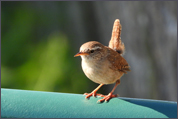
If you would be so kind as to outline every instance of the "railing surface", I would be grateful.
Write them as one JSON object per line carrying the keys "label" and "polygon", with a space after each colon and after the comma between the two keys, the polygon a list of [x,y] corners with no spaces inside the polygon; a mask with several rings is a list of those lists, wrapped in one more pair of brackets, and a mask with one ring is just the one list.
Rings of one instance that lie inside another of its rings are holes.
{"label": "railing surface", "polygon": [[95,102],[102,97],[91,97],[88,101],[84,96],[80,94],[58,93],[51,92],[33,91],[21,90],[11,89],[7,89],[1,88],[1,118],[58,118],[177,118],[177,102],[166,101],[154,100],[131,98],[122,98],[120,97],[111,99],[107,104],[106,102],[98,104]]}

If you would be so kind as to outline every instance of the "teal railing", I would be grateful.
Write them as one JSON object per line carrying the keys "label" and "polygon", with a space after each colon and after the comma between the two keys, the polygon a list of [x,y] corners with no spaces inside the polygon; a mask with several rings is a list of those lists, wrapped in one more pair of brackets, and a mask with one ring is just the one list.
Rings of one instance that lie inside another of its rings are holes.
{"label": "teal railing", "polygon": [[32,91],[1,88],[1,118],[177,118],[177,102],[168,101],[152,100],[144,99],[124,98],[120,97],[111,99],[108,103],[104,102],[99,104],[95,102],[102,97],[91,97],[88,101],[83,95],[79,94],[57,93],[52,92]]}

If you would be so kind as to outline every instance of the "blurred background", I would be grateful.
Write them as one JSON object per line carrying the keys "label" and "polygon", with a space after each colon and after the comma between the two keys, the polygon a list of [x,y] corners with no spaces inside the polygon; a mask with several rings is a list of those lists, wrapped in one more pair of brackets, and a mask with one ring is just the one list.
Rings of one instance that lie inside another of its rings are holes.
{"label": "blurred background", "polygon": [[[128,62],[131,67],[131,72],[129,72],[121,78],[121,83],[116,89],[114,93],[118,94],[122,97],[138,98],[155,99],[162,100],[177,101],[177,1],[92,1],[88,2],[82,1],[65,2],[59,1],[52,2],[48,1],[41,2],[13,1],[2,1],[1,4],[1,87],[5,88],[42,91],[70,93],[77,93],[82,94],[86,92],[90,93],[98,85],[87,78],[83,72],[81,66],[81,58],[79,57],[74,58],[74,55],[78,52],[81,45],[86,42],[91,41],[98,41],[107,46],[111,37],[114,20],[119,18],[122,26],[121,38],[125,45],[126,51],[124,57]],[[97,92],[107,94],[111,91],[114,86],[114,84],[104,86]]]}

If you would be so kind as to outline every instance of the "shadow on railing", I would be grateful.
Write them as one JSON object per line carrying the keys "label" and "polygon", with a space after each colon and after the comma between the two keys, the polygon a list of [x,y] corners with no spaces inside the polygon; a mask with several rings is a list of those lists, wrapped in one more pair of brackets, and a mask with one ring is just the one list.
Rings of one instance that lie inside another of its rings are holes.
{"label": "shadow on railing", "polygon": [[177,102],[165,101],[155,100],[127,98],[120,97],[111,99],[107,104],[106,102],[99,104],[96,103],[100,97],[95,98],[91,97],[88,101],[84,96],[80,94],[58,93],[51,92],[33,91],[21,90],[11,89],[7,89],[1,88],[1,118],[177,118]]}

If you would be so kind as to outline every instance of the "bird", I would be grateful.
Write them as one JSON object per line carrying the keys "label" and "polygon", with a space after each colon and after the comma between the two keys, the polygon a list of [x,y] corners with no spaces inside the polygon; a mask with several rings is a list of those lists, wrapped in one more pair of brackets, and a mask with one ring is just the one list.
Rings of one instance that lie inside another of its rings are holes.
{"label": "bird", "polygon": [[[130,67],[126,60],[122,56],[125,50],[125,48],[124,43],[122,43],[120,35],[121,35],[121,27],[120,20],[116,19],[114,23],[113,28],[111,39],[109,43],[109,46],[105,46],[99,42],[95,41],[90,41],[83,44],[80,48],[80,51],[73,57],[81,56],[82,61],[81,62],[82,69],[85,75],[92,81],[96,83],[101,84],[99,86],[90,93],[85,93],[83,94],[87,96],[84,98],[88,98],[92,96],[99,96],[104,97],[96,102],[99,102],[108,101],[112,98],[116,97],[119,95],[113,93],[116,88],[120,83],[120,78],[129,71],[130,71]],[[107,95],[99,94],[97,94],[97,91],[104,85],[112,84],[115,83],[115,85],[111,92]]]}

